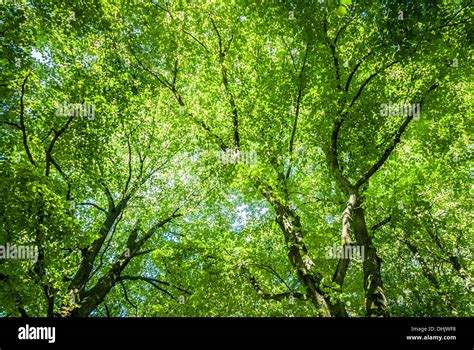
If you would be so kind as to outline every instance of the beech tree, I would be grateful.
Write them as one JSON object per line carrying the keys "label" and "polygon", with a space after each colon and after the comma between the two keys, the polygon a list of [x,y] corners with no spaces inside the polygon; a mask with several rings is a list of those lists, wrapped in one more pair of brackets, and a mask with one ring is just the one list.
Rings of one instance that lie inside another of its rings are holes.
{"label": "beech tree", "polygon": [[[469,296],[472,291],[472,141],[470,136],[472,112],[472,1],[412,2],[336,0],[314,1],[80,1],[31,1],[7,3],[1,7],[2,71],[0,245],[37,246],[36,259],[0,258],[0,315],[64,317],[109,316],[318,316],[323,317],[470,316]],[[352,259],[345,253],[359,251],[361,259]]]}

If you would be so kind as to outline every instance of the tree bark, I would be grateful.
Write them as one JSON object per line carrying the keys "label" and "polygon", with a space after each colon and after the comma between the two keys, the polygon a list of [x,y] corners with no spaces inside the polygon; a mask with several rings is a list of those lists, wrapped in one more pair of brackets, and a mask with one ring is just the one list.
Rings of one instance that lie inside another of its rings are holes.
{"label": "tree bark", "polygon": [[372,240],[368,233],[367,225],[365,219],[364,209],[361,207],[362,202],[358,197],[353,213],[353,220],[354,232],[357,244],[363,248],[364,255],[363,264],[365,298],[366,308],[366,316],[371,317],[389,317],[388,305],[384,290],[381,274],[381,259],[378,257],[376,249],[373,245]]}
{"label": "tree bark", "polygon": [[[347,203],[346,208],[343,213],[342,218],[341,243],[344,252],[346,247],[352,245],[351,232],[352,234],[352,217],[355,204],[356,198],[355,194],[351,194]],[[344,257],[341,257],[338,262],[333,278],[333,282],[337,283],[342,291],[342,289],[346,273],[348,269],[351,260]]]}
{"label": "tree bark", "polygon": [[450,299],[447,293],[441,291],[441,286],[437,278],[430,268],[429,268],[427,263],[425,259],[421,255],[418,250],[418,248],[407,239],[403,240],[407,246],[413,254],[420,264],[422,273],[432,285],[436,290],[453,314],[457,314],[456,308]]}
{"label": "tree bark", "polygon": [[299,216],[287,206],[282,205],[279,203],[274,203],[274,207],[276,212],[276,220],[282,230],[288,250],[288,257],[297,274],[298,278],[305,288],[307,295],[319,311],[319,316],[324,317],[348,317],[343,305],[339,300],[331,300],[330,296],[325,296],[320,286],[322,275],[315,270],[314,263],[310,257],[307,249],[303,241],[303,235],[302,228]]}
{"label": "tree bark", "polygon": [[464,281],[467,289],[472,292],[474,291],[474,288],[471,277],[469,275],[459,261],[458,257],[456,256],[450,256],[449,259],[454,269]]}
{"label": "tree bark", "polygon": [[140,227],[136,226],[130,235],[127,244],[127,249],[114,263],[111,267],[96,283],[91,289],[85,290],[78,295],[79,300],[75,300],[76,305],[71,308],[63,308],[62,317],[86,317],[102,303],[109,292],[115,285],[120,280],[122,271],[126,268],[130,261],[135,257],[141,255],[139,251],[142,246],[149,240],[156,231],[164,226],[172,220],[181,215],[176,213],[179,208],[167,218],[158,222],[145,234],[139,239],[137,239],[137,234]]}
{"label": "tree bark", "polygon": [[122,272],[128,264],[132,257],[127,257],[123,254],[114,264],[107,274],[100,278],[96,285],[87,292],[83,301],[81,301],[80,306],[72,310],[69,314],[65,314],[66,317],[86,317],[102,303],[105,297],[117,282]]}

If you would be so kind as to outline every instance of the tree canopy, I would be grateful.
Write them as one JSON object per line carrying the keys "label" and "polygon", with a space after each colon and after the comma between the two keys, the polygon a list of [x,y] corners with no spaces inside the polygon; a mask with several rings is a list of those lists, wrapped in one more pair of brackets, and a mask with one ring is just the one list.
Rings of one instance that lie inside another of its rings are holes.
{"label": "tree canopy", "polygon": [[[1,42],[0,225],[0,259],[0,316],[97,317],[144,316],[472,316],[472,200],[473,195],[472,94],[472,1],[311,0],[306,1],[56,0],[10,0],[0,5]],[[6,245],[36,247],[35,259],[7,258]],[[346,255],[358,251],[360,260]]]}

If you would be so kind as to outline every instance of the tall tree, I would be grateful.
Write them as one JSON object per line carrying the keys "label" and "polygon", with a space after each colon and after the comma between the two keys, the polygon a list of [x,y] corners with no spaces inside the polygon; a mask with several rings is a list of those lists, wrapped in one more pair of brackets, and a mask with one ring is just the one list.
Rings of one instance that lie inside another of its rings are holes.
{"label": "tall tree", "polygon": [[[280,2],[95,1],[93,7],[76,0],[66,3],[40,0],[2,5],[2,98],[0,243],[38,247],[37,260],[0,259],[0,315],[90,316],[155,315],[203,316],[226,315],[315,315],[327,317],[364,316],[469,315],[468,298],[472,285],[470,198],[472,175],[472,147],[469,132],[472,104],[470,59],[472,39],[471,1],[448,3],[332,0]],[[337,253],[360,251],[361,261]]]}

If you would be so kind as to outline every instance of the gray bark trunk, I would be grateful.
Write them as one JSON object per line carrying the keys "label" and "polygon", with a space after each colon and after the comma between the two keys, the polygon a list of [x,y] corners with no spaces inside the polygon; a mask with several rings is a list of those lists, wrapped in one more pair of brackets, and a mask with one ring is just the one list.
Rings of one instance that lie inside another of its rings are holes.
{"label": "gray bark trunk", "polygon": [[354,232],[357,244],[364,249],[363,271],[366,309],[366,316],[371,317],[389,317],[388,305],[383,286],[381,274],[381,259],[378,257],[376,249],[373,245],[372,240],[368,233],[367,225],[365,219],[364,209],[361,207],[362,203],[360,199],[357,199],[353,214],[353,220]]}

